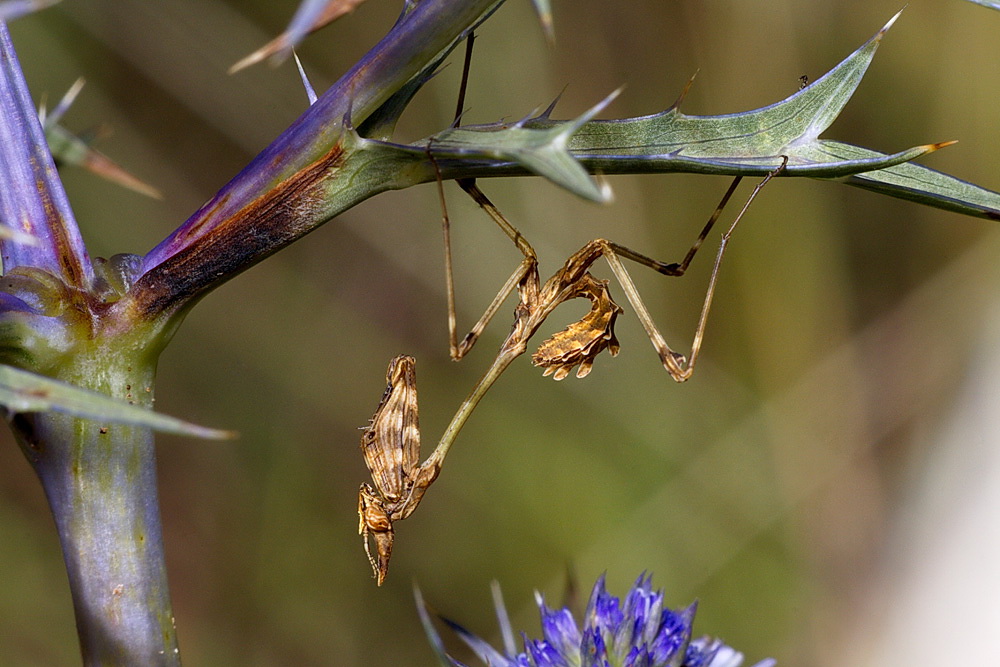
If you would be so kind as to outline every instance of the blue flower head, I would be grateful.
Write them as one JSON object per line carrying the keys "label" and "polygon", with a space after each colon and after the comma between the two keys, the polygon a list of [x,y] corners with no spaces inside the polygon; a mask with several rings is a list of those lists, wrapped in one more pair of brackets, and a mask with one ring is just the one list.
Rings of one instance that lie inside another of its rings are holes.
{"label": "blue flower head", "polygon": [[[692,627],[696,609],[695,604],[676,611],[663,606],[663,592],[652,590],[650,576],[643,574],[636,581],[623,601],[607,593],[603,574],[596,582],[584,615],[582,629],[568,608],[556,610],[549,608],[541,595],[536,595],[541,617],[542,639],[523,638],[523,650],[518,652],[513,643],[513,637],[505,608],[495,588],[497,613],[505,643],[504,651],[500,652],[454,622],[441,618],[473,651],[482,662],[490,667],[740,667],[743,662],[742,654],[718,640],[706,637],[692,639]],[[455,667],[467,667],[447,654],[420,595],[417,590],[418,610],[429,638],[443,664]],[[773,667],[775,662],[769,659],[757,663],[756,667]]]}

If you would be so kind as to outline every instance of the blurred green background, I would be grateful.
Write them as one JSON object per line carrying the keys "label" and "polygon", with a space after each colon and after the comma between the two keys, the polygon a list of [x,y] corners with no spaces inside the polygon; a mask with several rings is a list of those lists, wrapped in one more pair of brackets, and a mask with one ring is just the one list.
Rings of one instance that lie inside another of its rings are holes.
{"label": "blurred green background", "polygon": [[[156,408],[203,424],[240,430],[240,440],[222,444],[160,437],[161,508],[181,648],[189,665],[432,665],[411,599],[415,581],[436,610],[495,640],[488,582],[500,581],[516,627],[537,635],[536,588],[558,603],[572,571],[584,597],[601,571],[618,595],[645,569],[676,607],[700,599],[696,632],[720,636],[755,661],[770,655],[795,666],[906,664],[899,644],[937,637],[947,655],[966,658],[998,613],[978,610],[998,581],[996,508],[974,494],[1000,436],[986,424],[1000,377],[990,357],[999,327],[1000,235],[995,225],[825,182],[783,178],[767,187],[733,237],[697,374],[684,386],[669,380],[627,305],[619,326],[622,355],[599,358],[590,377],[553,383],[522,358],[501,379],[467,425],[419,512],[400,525],[388,582],[376,589],[356,531],[357,486],[368,479],[357,442],[382,393],[386,363],[400,352],[417,356],[425,455],[508,331],[508,307],[462,364],[448,361],[438,203],[433,185],[378,196],[218,290],[193,311],[162,358]],[[89,82],[64,123],[77,131],[107,125],[115,132],[98,147],[166,194],[164,202],[145,199],[76,169],[63,171],[67,189],[92,255],[147,251],[216,191],[306,107],[293,65],[226,74],[228,66],[284,29],[295,2],[70,0],[11,27],[34,96],[55,99],[80,75]],[[528,0],[510,0],[479,34],[464,122],[521,118],[565,90],[555,116],[572,117],[624,83],[626,89],[603,117],[649,114],[667,107],[695,72],[699,73],[683,109],[691,114],[725,114],[770,104],[795,92],[801,74],[816,79],[866,40],[900,7],[898,1],[555,0],[556,46],[545,44]],[[998,190],[1000,14],[959,0],[913,0],[885,41],[855,98],[826,136],[887,151],[954,138],[961,143],[924,160],[929,165]],[[610,178],[617,200],[607,207],[585,203],[537,178],[481,182],[481,186],[536,247],[546,275],[591,237],[604,236],[667,261],[680,260],[727,185],[728,178],[664,175]],[[75,665],[79,660],[70,600],[51,518],[31,469],[5,433],[0,461],[0,665]],[[470,326],[518,260],[517,251],[456,187],[449,185],[461,325]],[[400,2],[374,0],[306,41],[300,53],[318,91],[332,83],[392,25]],[[635,268],[633,276],[672,347],[688,350],[717,239],[714,235],[686,278],[674,281]],[[458,57],[416,100],[399,129],[403,140],[423,137],[450,123],[461,65]],[[928,606],[914,591],[956,570],[969,578],[963,585],[943,583]],[[979,560],[958,567],[934,555],[949,544]],[[556,311],[550,332],[580,316],[582,304]],[[978,540],[970,550],[948,531],[961,524]],[[942,617],[955,617],[970,641],[943,631]]]}

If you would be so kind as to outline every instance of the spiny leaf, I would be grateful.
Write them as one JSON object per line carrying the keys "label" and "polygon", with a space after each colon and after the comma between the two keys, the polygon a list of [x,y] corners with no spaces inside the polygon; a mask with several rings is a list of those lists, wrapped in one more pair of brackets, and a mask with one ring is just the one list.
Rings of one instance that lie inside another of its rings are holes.
{"label": "spiny leaf", "polygon": [[[873,154],[867,162],[825,154],[818,136],[830,126],[850,99],[863,77],[884,34],[898,17],[898,13],[872,38],[824,76],[781,102],[747,112],[715,116],[690,116],[679,111],[679,102],[666,111],[646,117],[589,122],[573,135],[569,149],[593,170],[606,173],[676,171],[728,174],[763,174],[775,168],[787,156],[786,173],[790,175],[842,176],[887,165]],[[934,145],[907,150],[894,156],[893,160],[910,159],[940,146]],[[542,128],[551,123],[546,114],[526,126]]]}
{"label": "spiny leaf", "polygon": [[196,425],[118,400],[106,395],[10,366],[0,364],[0,404],[12,413],[52,411],[94,420],[136,425],[164,432],[209,439],[221,439],[235,437],[233,432],[208,428]]}
{"label": "spiny leaf", "polygon": [[[643,117],[586,122],[569,137],[568,151],[589,173],[623,173],[689,172],[734,175],[763,175],[775,168],[785,155],[789,159],[783,175],[829,179],[844,178],[851,185],[969,215],[1000,219],[1000,194],[908,161],[945,146],[951,142],[918,146],[892,155],[818,137],[837,117],[861,81],[885,32],[898,17],[899,13],[873,37],[824,76],[783,101],[748,112],[715,116],[689,116],[679,111],[679,102],[661,113]],[[507,164],[482,160],[497,143],[532,144],[531,132],[549,132],[562,124],[550,119],[551,108],[538,117],[512,126],[501,123],[478,126],[464,126],[430,139],[431,152],[437,159],[447,149],[463,143],[467,152],[455,150],[438,163],[443,173],[476,176],[517,175],[533,168],[509,154]],[[426,151],[427,141],[414,145]],[[505,133],[518,134],[517,138],[506,138]],[[459,164],[448,164],[453,157]]]}
{"label": "spiny leaf", "polygon": [[[761,173],[774,167],[774,154],[789,155],[786,174],[824,178],[849,176],[846,183],[881,193],[973,216],[1000,220],[1000,194],[909,161],[918,154],[935,150],[948,143],[918,147],[890,156],[880,152],[840,142],[817,138],[833,121],[860,82],[882,36],[900,14],[896,15],[878,34],[821,79],[782,102],[763,109],[730,116],[706,117],[685,116],[676,107],[655,116],[619,121],[592,121],[574,135],[569,149],[591,171],[609,173],[639,173],[655,171],[694,171],[710,173]],[[788,137],[801,132],[800,138]]]}
{"label": "spiny leaf", "polygon": [[453,128],[411,146],[390,145],[401,151],[425,151],[442,165],[477,171],[477,167],[494,174],[517,173],[516,166],[545,177],[583,197],[600,201],[608,196],[585,173],[646,173],[676,171],[725,174],[764,175],[787,159],[785,174],[818,177],[841,177],[898,164],[940,148],[942,144],[920,146],[891,155],[870,152],[850,159],[833,154],[817,136],[833,122],[858,86],[883,35],[897,18],[898,13],[882,30],[822,78],[782,102],[748,112],[715,116],[690,116],[680,112],[677,104],[661,113],[634,119],[590,121],[614,94],[576,120],[564,122],[550,120],[551,107],[537,117],[513,124],[503,123]]}

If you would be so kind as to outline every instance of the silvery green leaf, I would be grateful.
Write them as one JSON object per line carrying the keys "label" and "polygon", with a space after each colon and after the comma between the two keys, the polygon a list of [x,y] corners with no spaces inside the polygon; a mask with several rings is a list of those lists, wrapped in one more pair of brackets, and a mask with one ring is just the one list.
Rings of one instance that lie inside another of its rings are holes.
{"label": "silvery green leaf", "polygon": [[208,428],[193,424],[115,399],[109,396],[11,366],[0,365],[0,404],[12,413],[52,411],[93,420],[136,425],[159,431],[202,438],[217,439],[234,437],[232,432]]}
{"label": "silvery green leaf", "polygon": [[[852,159],[824,149],[827,142],[818,138],[836,119],[860,83],[884,34],[898,17],[898,13],[872,38],[825,75],[781,102],[746,112],[714,116],[693,116],[682,113],[678,104],[663,112],[643,117],[588,122],[575,133],[569,143],[570,152],[593,172],[612,173],[640,173],[681,171],[737,175],[761,175],[774,169],[787,156],[786,174],[791,175],[837,177],[865,171],[910,159],[939,147],[935,145],[917,147],[889,156],[873,152]],[[547,113],[525,126],[540,129],[552,124]]]}
{"label": "silvery green leaf", "polygon": [[[899,13],[873,37],[824,76],[781,102],[746,112],[714,116],[690,116],[679,111],[679,102],[666,111],[648,116],[615,120],[595,120],[575,125],[566,148],[587,172],[602,174],[684,172],[736,175],[762,175],[776,168],[787,155],[786,175],[845,179],[848,184],[970,215],[992,218],[1000,217],[1000,194],[908,161],[949,144],[949,142],[925,145],[890,154],[819,137],[838,116],[861,81],[884,34],[898,17]],[[591,199],[596,189],[586,191],[575,170],[566,167],[566,155],[559,156],[560,178],[532,166],[516,153],[518,144],[530,147],[544,143],[545,134],[565,125],[550,118],[551,108],[538,117],[512,125],[503,123],[455,128],[430,139],[431,151],[445,176],[465,171],[467,176],[494,176],[522,174],[526,170],[543,175]],[[426,151],[427,141],[413,146]],[[492,162],[482,160],[492,155]]]}
{"label": "silvery green leaf", "polygon": [[663,112],[648,116],[615,120],[590,120],[613,98],[614,94],[575,120],[561,122],[550,119],[551,107],[539,116],[515,123],[501,123],[453,128],[410,146],[389,145],[416,158],[419,152],[430,154],[446,173],[459,173],[463,167],[472,175],[500,175],[530,172],[547,178],[581,196],[597,201],[607,196],[586,173],[646,173],[682,171],[737,175],[762,175],[775,169],[787,158],[786,174],[819,177],[843,177],[904,162],[934,150],[941,145],[918,146],[889,156],[874,152],[848,159],[826,150],[826,142],[817,138],[837,117],[862,79],[882,37],[895,20],[895,16],[882,30],[827,74],[782,102],[748,112],[715,116],[692,116],[681,113],[677,104]]}
{"label": "silvery green leaf", "polygon": [[[851,185],[927,205],[967,215],[1000,221],[1000,193],[982,187],[918,164],[909,163],[852,176],[846,182]],[[862,150],[850,145],[852,150]]]}

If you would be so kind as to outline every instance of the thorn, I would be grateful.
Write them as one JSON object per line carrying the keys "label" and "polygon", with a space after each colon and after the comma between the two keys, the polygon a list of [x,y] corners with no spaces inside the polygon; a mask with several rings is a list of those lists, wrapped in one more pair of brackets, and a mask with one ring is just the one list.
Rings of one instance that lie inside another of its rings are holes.
{"label": "thorn", "polygon": [[525,126],[525,124],[539,117],[540,109],[536,107],[535,109],[534,109],[518,120],[510,124],[511,127],[518,128]]}
{"label": "thorn", "polygon": [[679,111],[680,106],[686,97],[698,73],[697,69],[687,81],[677,99],[666,111]]}
{"label": "thorn", "polygon": [[896,21],[909,4],[903,6],[885,25],[878,33],[877,38],[881,38],[892,26]]}
{"label": "thorn", "polygon": [[249,66],[257,63],[267,58],[271,58],[274,65],[280,64],[297,44],[307,35],[323,27],[343,15],[350,12],[365,0],[330,0],[324,4],[316,1],[301,3],[287,29],[277,37],[233,65],[229,70],[229,74],[233,74]]}
{"label": "thorn", "polygon": [[314,104],[317,100],[317,96],[313,87],[295,50],[293,49],[292,53],[303,85],[305,89],[310,106]]}
{"label": "thorn", "polygon": [[450,127],[453,129],[459,127],[461,123],[461,121],[464,117],[468,110],[466,109],[456,116]]}
{"label": "thorn", "polygon": [[555,107],[567,89],[568,88],[568,84],[563,87],[563,88],[557,95],[549,105],[542,113],[538,118],[547,120],[551,118],[551,115]]}
{"label": "thorn", "polygon": [[923,146],[923,148],[927,148],[927,152],[933,152],[941,149],[958,143],[958,140],[952,140],[950,141],[940,142]]}
{"label": "thorn", "polygon": [[287,40],[284,33],[259,49],[253,52],[236,62],[228,69],[227,74],[232,75],[244,69],[262,61],[271,55],[280,51],[286,46]]}
{"label": "thorn", "polygon": [[46,127],[47,101],[47,93],[43,92],[40,100],[37,114],[40,122],[42,124],[43,128]]}
{"label": "thorn", "polygon": [[155,187],[134,176],[102,153],[92,148],[88,148],[87,154],[80,164],[86,169],[107,180],[154,199],[160,200],[164,198],[162,193]]}
{"label": "thorn", "polygon": [[53,110],[49,113],[46,111],[44,99],[39,108],[39,118],[44,128],[48,128],[55,125],[66,112],[73,103],[81,91],[85,84],[85,78],[79,77],[70,87]]}
{"label": "thorn", "polygon": [[568,130],[567,134],[571,134],[575,132],[586,123],[590,121],[620,95],[626,86],[623,85],[609,94],[595,105],[575,119],[566,123]]}

